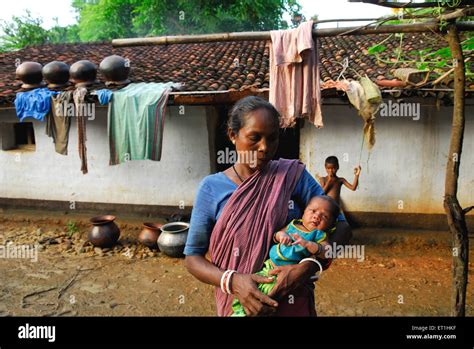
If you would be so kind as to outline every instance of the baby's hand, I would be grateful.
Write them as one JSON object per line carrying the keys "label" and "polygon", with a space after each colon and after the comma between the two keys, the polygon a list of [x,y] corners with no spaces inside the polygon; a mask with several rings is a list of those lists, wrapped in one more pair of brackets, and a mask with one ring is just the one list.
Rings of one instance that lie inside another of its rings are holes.
{"label": "baby's hand", "polygon": [[282,231],[278,231],[275,236],[276,240],[285,245],[290,245],[292,241],[290,237],[286,232]]}
{"label": "baby's hand", "polygon": [[360,165],[354,168],[354,174],[357,176],[359,176],[361,171],[361,167]]}
{"label": "baby's hand", "polygon": [[303,247],[304,248],[308,247],[307,246],[308,241],[303,238],[297,234],[295,233],[293,234],[291,234],[294,239],[294,243],[293,241],[292,245],[299,245]]}

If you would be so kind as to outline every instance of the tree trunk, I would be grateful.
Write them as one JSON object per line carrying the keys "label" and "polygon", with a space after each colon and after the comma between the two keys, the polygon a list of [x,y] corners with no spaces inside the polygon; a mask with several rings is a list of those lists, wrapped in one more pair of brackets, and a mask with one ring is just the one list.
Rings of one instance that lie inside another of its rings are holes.
{"label": "tree trunk", "polygon": [[464,107],[465,81],[465,71],[463,53],[459,41],[458,31],[454,24],[450,24],[448,28],[447,38],[452,56],[454,67],[454,101],[452,125],[450,145],[446,170],[445,187],[444,208],[446,212],[449,228],[453,236],[453,252],[452,316],[465,316],[465,309],[466,291],[468,276],[468,233],[464,213],[457,199],[458,178],[461,156],[465,122]]}

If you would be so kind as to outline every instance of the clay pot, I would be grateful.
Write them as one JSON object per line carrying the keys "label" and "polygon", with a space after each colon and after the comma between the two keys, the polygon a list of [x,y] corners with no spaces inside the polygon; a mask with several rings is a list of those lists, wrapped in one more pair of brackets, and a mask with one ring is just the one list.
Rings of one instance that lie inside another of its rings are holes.
{"label": "clay pot", "polygon": [[183,222],[173,222],[165,224],[161,228],[161,233],[158,239],[158,245],[159,249],[167,255],[171,257],[182,257],[188,233],[189,227],[189,223]]}
{"label": "clay pot", "polygon": [[103,248],[112,247],[116,243],[119,238],[120,234],[120,230],[114,222],[116,217],[111,215],[106,215],[102,216],[97,216],[90,219],[90,221],[93,225],[92,229],[88,235],[88,240],[95,246]]}
{"label": "clay pot", "polygon": [[157,241],[160,235],[161,231],[162,224],[148,223],[144,223],[143,226],[144,227],[140,233],[138,237],[139,242],[148,247],[154,249],[158,248]]}
{"label": "clay pot", "polygon": [[130,83],[130,79],[129,81],[128,78],[130,71],[130,66],[128,61],[122,57],[117,55],[112,55],[103,59],[99,67],[100,71],[106,79],[106,84],[109,85],[109,84],[122,85]]}
{"label": "clay pot", "polygon": [[69,81],[69,65],[63,62],[58,61],[54,61],[45,65],[42,70],[43,75],[45,79],[48,83],[48,88],[57,88],[62,87],[67,85]]}
{"label": "clay pot", "polygon": [[30,89],[37,88],[44,86],[43,80],[42,69],[42,64],[35,62],[24,62],[18,66],[16,70],[16,79],[21,80],[23,83],[21,87],[26,89]]}
{"label": "clay pot", "polygon": [[97,66],[93,63],[87,60],[81,60],[76,62],[71,66],[69,71],[71,79],[77,87],[83,87],[91,85],[97,82],[96,78],[97,74]]}

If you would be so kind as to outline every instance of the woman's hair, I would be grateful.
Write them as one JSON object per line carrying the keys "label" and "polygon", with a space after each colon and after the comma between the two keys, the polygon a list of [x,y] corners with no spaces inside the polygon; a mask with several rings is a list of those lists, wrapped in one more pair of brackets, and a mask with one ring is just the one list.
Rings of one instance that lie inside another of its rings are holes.
{"label": "woman's hair", "polygon": [[237,101],[230,111],[228,120],[227,125],[236,135],[245,124],[245,117],[250,113],[256,110],[261,109],[265,109],[273,116],[275,124],[276,124],[278,128],[280,116],[278,112],[272,104],[260,97],[254,96],[249,96]]}

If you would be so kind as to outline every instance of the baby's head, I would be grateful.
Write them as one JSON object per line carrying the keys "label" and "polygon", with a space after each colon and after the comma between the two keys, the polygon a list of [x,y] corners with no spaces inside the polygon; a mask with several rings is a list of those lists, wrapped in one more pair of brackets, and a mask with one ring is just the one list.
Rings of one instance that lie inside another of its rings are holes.
{"label": "baby's head", "polygon": [[326,158],[325,163],[325,168],[328,174],[328,175],[333,176],[336,174],[339,168],[339,164],[338,159],[336,156],[330,156]]}
{"label": "baby's head", "polygon": [[304,211],[302,219],[304,226],[308,229],[312,230],[316,229],[326,231],[333,227],[335,224],[340,211],[339,205],[337,203],[334,199],[325,195],[320,196],[315,196],[311,198],[309,202]]}

